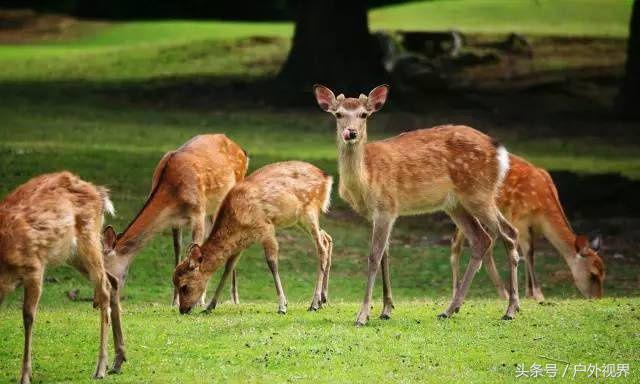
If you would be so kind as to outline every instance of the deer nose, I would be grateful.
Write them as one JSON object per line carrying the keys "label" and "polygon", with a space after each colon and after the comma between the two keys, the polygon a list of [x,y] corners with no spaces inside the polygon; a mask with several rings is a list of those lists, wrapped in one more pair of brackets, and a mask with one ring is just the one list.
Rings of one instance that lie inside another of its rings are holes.
{"label": "deer nose", "polygon": [[188,314],[190,313],[192,309],[191,307],[185,308],[180,307],[182,308],[179,309],[181,315],[182,314]]}
{"label": "deer nose", "polygon": [[352,140],[356,138],[357,136],[357,131],[356,131],[352,129],[348,128],[344,130],[342,134],[344,140]]}

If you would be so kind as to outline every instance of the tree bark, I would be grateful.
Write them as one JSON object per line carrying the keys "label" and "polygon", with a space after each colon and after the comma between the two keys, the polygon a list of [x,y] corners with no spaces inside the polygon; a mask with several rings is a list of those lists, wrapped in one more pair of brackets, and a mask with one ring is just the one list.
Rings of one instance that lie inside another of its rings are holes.
{"label": "tree bark", "polygon": [[360,93],[365,93],[375,86],[385,82],[387,78],[381,60],[381,55],[378,43],[369,32],[366,0],[299,0],[297,6],[296,24],[292,47],[278,78],[283,83],[299,91],[310,91],[313,84],[318,83],[328,86],[338,92],[356,96]]}
{"label": "tree bark", "polygon": [[626,72],[623,82],[621,86],[616,105],[619,112],[623,117],[636,119],[640,118],[640,0],[634,0],[633,7],[630,23],[627,51]]}

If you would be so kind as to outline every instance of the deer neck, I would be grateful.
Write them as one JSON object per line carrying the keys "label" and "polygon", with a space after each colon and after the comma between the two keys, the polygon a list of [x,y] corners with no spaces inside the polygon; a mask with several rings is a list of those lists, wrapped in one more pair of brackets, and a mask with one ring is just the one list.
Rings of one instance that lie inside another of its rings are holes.
{"label": "deer neck", "polygon": [[136,254],[141,249],[151,236],[152,232],[140,227],[134,222],[121,234],[116,242],[114,250],[115,254],[115,260],[118,265],[114,265],[115,269],[118,269],[119,275],[124,275],[128,266],[132,261]]}
{"label": "deer neck", "polygon": [[223,225],[214,228],[211,234],[202,246],[201,250],[204,256],[204,260],[201,269],[205,275],[210,276],[229,260],[233,256],[249,246],[253,240],[250,235],[250,231],[239,230],[235,225]]}
{"label": "deer neck", "polygon": [[144,245],[153,233],[145,228],[141,228],[135,221],[119,237],[115,247],[116,254],[122,257],[125,257],[130,260]]}
{"label": "deer neck", "polygon": [[338,165],[340,177],[340,189],[347,191],[351,194],[362,194],[367,188],[367,171],[365,165],[365,154],[366,134],[357,144],[347,144],[343,142],[341,138],[338,138],[338,146],[339,152],[338,161]]}
{"label": "deer neck", "polygon": [[558,222],[551,226],[549,233],[544,233],[553,246],[563,257],[573,273],[574,271],[574,265],[578,256],[575,247],[576,236],[570,228],[563,223]]}

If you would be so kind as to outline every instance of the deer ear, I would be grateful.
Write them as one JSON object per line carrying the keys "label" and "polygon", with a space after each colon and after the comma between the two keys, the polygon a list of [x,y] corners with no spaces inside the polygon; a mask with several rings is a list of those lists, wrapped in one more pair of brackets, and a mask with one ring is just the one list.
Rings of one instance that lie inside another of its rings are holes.
{"label": "deer ear", "polygon": [[187,251],[187,257],[189,262],[189,266],[191,269],[195,269],[199,267],[203,260],[203,257],[200,246],[198,244],[192,243],[189,247]]}
{"label": "deer ear", "polygon": [[587,237],[582,235],[578,235],[575,240],[575,249],[578,254],[583,254],[589,247],[589,241]]}
{"label": "deer ear", "polygon": [[314,87],[314,94],[317,102],[321,109],[327,112],[331,112],[335,110],[336,104],[336,98],[333,92],[328,88],[322,85],[316,84]]}
{"label": "deer ear", "polygon": [[602,237],[599,235],[596,236],[590,240],[590,248],[596,252],[598,252],[600,249],[602,245]]}
{"label": "deer ear", "polygon": [[108,253],[114,250],[117,239],[117,235],[113,227],[109,225],[104,229],[102,238],[103,252]]}
{"label": "deer ear", "polygon": [[388,94],[389,86],[385,84],[378,86],[372,90],[369,94],[367,98],[367,109],[371,112],[375,112],[381,109],[386,102]]}

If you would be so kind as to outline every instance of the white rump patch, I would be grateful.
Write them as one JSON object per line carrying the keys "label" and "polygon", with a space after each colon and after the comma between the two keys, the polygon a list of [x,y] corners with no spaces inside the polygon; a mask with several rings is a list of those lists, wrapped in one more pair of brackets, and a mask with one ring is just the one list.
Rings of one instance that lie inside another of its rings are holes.
{"label": "white rump patch", "polygon": [[105,212],[112,216],[115,216],[115,209],[113,204],[108,195],[105,194],[103,197],[104,209]]}
{"label": "white rump patch", "polygon": [[322,211],[322,212],[327,213],[329,209],[331,201],[331,193],[332,189],[333,179],[331,176],[327,176],[326,182],[325,193],[325,197],[323,202]]}
{"label": "white rump patch", "polygon": [[498,161],[498,185],[501,185],[508,171],[510,166],[509,161],[509,154],[507,150],[504,146],[500,145],[497,149],[497,153],[496,157]]}

